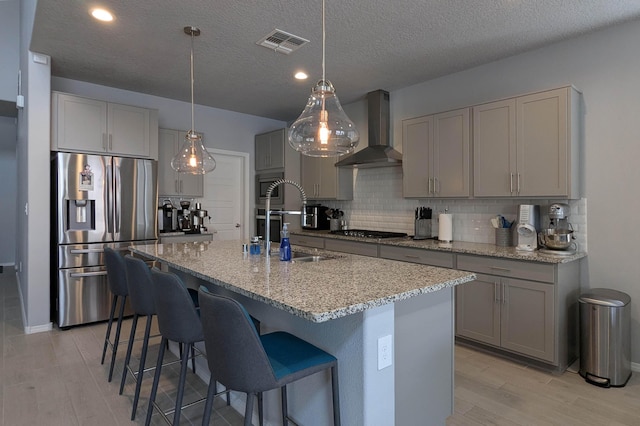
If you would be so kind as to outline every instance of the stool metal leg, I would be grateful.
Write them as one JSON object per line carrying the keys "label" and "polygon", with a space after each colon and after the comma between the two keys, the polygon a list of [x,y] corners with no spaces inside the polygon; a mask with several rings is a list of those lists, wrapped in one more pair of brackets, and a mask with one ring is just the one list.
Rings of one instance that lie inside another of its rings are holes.
{"label": "stool metal leg", "polygon": [[125,304],[126,300],[126,296],[123,296],[119,313],[118,322],[117,322],[115,339],[113,344],[112,353],[111,363],[108,378],[108,382],[111,382],[112,379],[115,362],[120,335],[122,325],[122,321],[124,314]]}
{"label": "stool metal leg", "polygon": [[334,426],[340,426],[341,424],[340,412],[339,391],[338,374],[338,370],[337,365],[331,366],[332,388],[333,406],[334,422]]}
{"label": "stool metal leg", "polygon": [[217,392],[217,383],[211,375],[208,387],[207,394],[204,411],[203,415],[202,426],[208,426],[210,422],[211,412],[213,407],[213,403],[215,396]]}
{"label": "stool metal leg", "polygon": [[114,315],[115,313],[118,296],[113,294],[112,300],[109,319],[105,337],[104,345],[101,360],[101,365],[105,364],[104,363],[106,352],[109,342],[113,320]]}
{"label": "stool metal leg", "polygon": [[180,375],[174,413],[173,426],[179,426],[180,422],[181,409],[182,405],[182,401],[184,393],[184,388],[186,380],[186,375],[188,367],[188,363],[190,351],[188,349],[183,352],[183,355],[181,361],[181,366]]}
{"label": "stool metal leg", "polygon": [[128,369],[128,367],[130,360],[134,342],[138,319],[138,315],[134,314],[131,328],[129,342],[128,342],[126,355],[124,363],[123,370],[119,392],[120,395],[122,395],[124,387],[126,380]]}
{"label": "stool metal leg", "polygon": [[283,426],[287,426],[288,424],[288,413],[287,400],[287,396],[286,385],[281,387],[281,396],[282,418],[282,422]]}
{"label": "stool metal leg", "polygon": [[245,413],[244,426],[252,426],[253,404],[255,395],[251,393],[247,393],[246,402]]}
{"label": "stool metal leg", "polygon": [[136,415],[142,381],[143,378],[145,365],[151,329],[153,316],[148,314],[143,341],[143,345],[139,365],[138,374],[136,378],[136,385],[133,403],[132,411],[131,420],[134,420]]}
{"label": "stool metal leg", "polygon": [[151,418],[153,413],[155,399],[157,392],[160,377],[164,355],[167,341],[167,339],[163,337],[159,349],[158,356],[154,378],[153,384],[149,398],[149,403],[145,422],[145,426],[149,426],[151,422]]}

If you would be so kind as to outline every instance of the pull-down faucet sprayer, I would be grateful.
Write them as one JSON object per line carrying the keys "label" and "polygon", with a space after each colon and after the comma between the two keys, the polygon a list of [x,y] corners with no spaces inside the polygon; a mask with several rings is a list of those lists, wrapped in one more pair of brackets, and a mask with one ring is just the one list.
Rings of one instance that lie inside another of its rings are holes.
{"label": "pull-down faucet sprayer", "polygon": [[[278,214],[283,216],[287,214],[297,215],[301,215],[301,226],[308,226],[307,220],[306,209],[307,200],[305,192],[301,185],[292,180],[284,179],[279,179],[271,184],[268,188],[266,194],[266,201],[265,236],[265,248],[266,256],[271,256],[270,225],[270,218],[271,214]],[[301,211],[289,210],[291,211],[283,210],[271,210],[270,205],[271,193],[276,187],[283,184],[289,184],[295,186],[300,192],[302,203]]]}

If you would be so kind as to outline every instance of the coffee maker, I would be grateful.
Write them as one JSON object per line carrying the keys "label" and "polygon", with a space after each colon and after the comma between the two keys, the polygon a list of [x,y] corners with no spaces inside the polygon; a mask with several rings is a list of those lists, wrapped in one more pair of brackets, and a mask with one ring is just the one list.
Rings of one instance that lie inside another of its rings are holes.
{"label": "coffee maker", "polygon": [[191,211],[191,226],[192,232],[197,233],[207,232],[207,228],[204,225],[204,220],[208,215],[208,211],[203,209],[200,202],[195,204],[195,209]]}
{"label": "coffee maker", "polygon": [[540,220],[539,205],[519,205],[518,208],[517,225],[516,229],[517,239],[516,250],[521,251],[535,251],[538,247],[538,231],[540,228]]}
{"label": "coffee maker", "polygon": [[170,200],[164,200],[163,204],[158,210],[158,224],[160,232],[170,232],[175,231],[178,227],[178,210],[175,208]]}

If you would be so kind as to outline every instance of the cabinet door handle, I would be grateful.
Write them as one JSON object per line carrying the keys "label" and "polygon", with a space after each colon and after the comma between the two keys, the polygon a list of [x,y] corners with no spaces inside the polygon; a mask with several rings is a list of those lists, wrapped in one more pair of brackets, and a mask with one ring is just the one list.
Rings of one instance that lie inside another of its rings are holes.
{"label": "cabinet door handle", "polygon": [[112,149],[112,134],[109,134],[109,151],[112,151],[113,147]]}
{"label": "cabinet door handle", "polygon": [[519,195],[521,186],[520,184],[521,182],[520,179],[520,175],[521,177],[520,173],[517,173],[517,192]]}
{"label": "cabinet door handle", "polygon": [[184,181],[180,180],[180,184],[179,185],[180,189],[180,193],[183,193],[183,182]]}
{"label": "cabinet door handle", "polygon": [[178,193],[179,193],[178,182],[177,178],[175,181],[174,179],[174,184],[175,192]]}
{"label": "cabinet door handle", "polygon": [[432,178],[429,178],[428,181],[428,193],[431,194],[433,193],[432,188]]}
{"label": "cabinet door handle", "polygon": [[510,193],[513,193],[513,180],[514,174],[512,173],[510,173]]}
{"label": "cabinet door handle", "polygon": [[500,302],[500,298],[498,292],[499,283],[497,282],[498,281],[494,282],[494,298],[495,302]]}
{"label": "cabinet door handle", "polygon": [[498,267],[493,266],[489,266],[490,269],[493,270],[508,272],[510,272],[510,269]]}
{"label": "cabinet door handle", "polygon": [[438,178],[434,177],[434,194],[436,194],[440,193],[440,183]]}
{"label": "cabinet door handle", "polygon": [[415,255],[404,255],[405,258],[412,259],[420,259],[420,257]]}
{"label": "cabinet door handle", "polygon": [[507,304],[508,302],[507,298],[508,296],[507,285],[503,283],[502,286],[502,294],[503,292],[502,298],[502,302],[503,304]]}
{"label": "cabinet door handle", "polygon": [[107,151],[107,135],[108,134],[104,133],[102,135],[102,140],[103,150],[106,151]]}

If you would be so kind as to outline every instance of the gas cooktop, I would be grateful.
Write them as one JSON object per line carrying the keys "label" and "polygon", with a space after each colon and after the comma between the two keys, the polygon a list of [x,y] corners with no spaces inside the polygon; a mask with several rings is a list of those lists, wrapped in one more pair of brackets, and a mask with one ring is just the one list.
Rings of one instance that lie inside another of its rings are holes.
{"label": "gas cooktop", "polygon": [[342,230],[330,231],[331,234],[343,235],[346,236],[366,238],[399,238],[408,236],[406,233],[392,232],[369,230],[355,229],[351,229],[347,230]]}

